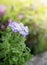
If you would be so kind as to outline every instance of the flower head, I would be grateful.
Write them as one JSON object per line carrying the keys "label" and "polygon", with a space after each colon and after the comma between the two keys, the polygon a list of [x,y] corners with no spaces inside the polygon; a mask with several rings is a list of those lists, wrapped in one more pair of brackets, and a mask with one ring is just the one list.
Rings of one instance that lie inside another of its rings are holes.
{"label": "flower head", "polygon": [[2,5],[0,5],[0,16],[4,15],[6,11],[6,6]]}
{"label": "flower head", "polygon": [[22,23],[18,23],[14,21],[10,20],[9,21],[9,25],[11,28],[13,32],[20,32],[18,33],[25,37],[29,34],[29,32],[28,27],[23,25]]}
{"label": "flower head", "polygon": [[20,24],[14,21],[10,20],[9,21],[9,26],[11,27],[12,31],[17,32],[19,32],[21,29],[19,25]]}
{"label": "flower head", "polygon": [[19,15],[18,16],[19,19],[23,19],[23,15],[21,14]]}

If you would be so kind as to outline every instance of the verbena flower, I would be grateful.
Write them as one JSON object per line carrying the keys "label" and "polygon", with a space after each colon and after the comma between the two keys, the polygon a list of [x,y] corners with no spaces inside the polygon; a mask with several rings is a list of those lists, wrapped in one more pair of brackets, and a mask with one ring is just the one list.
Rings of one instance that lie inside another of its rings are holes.
{"label": "verbena flower", "polygon": [[17,32],[19,32],[21,29],[18,23],[11,20],[9,20],[9,26],[11,27],[12,31]]}
{"label": "verbena flower", "polygon": [[23,25],[22,23],[18,23],[14,21],[10,20],[9,21],[9,25],[11,28],[13,32],[19,32],[22,36],[26,37],[29,33],[28,27]]}
{"label": "verbena flower", "polygon": [[4,15],[6,11],[6,6],[4,5],[0,5],[0,16]]}

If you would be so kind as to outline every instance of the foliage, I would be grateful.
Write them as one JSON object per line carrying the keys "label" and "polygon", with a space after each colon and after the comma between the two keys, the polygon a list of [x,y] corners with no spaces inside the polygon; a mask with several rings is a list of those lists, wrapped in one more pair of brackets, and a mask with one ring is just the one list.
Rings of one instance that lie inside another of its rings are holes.
{"label": "foliage", "polygon": [[28,61],[31,56],[29,53],[30,51],[26,46],[24,42],[25,41],[24,36],[23,38],[20,34],[12,32],[9,27],[8,29],[7,27],[7,30],[1,33],[0,47],[0,65],[9,65],[7,64],[12,65],[24,65],[26,61]]}

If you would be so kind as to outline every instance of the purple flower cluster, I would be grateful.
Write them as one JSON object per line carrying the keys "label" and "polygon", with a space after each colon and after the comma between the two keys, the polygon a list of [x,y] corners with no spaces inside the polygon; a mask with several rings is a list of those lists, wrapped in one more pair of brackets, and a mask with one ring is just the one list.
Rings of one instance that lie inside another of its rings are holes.
{"label": "purple flower cluster", "polygon": [[13,32],[19,32],[22,36],[26,37],[29,33],[28,27],[23,25],[22,23],[18,23],[14,21],[10,20],[9,21],[9,25],[11,28]]}
{"label": "purple flower cluster", "polygon": [[0,5],[0,16],[4,15],[6,11],[6,6],[2,5]]}

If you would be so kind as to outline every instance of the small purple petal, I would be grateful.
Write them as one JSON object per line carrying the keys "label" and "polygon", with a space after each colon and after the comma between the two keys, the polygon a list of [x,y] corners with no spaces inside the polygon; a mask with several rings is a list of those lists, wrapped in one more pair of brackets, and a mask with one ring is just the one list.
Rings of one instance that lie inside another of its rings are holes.
{"label": "small purple petal", "polygon": [[23,19],[23,15],[21,14],[19,15],[18,16],[19,19]]}
{"label": "small purple petal", "polygon": [[21,23],[19,24],[22,30],[24,29],[24,25]]}
{"label": "small purple petal", "polygon": [[29,34],[23,31],[18,32],[23,36],[25,37]]}
{"label": "small purple petal", "polygon": [[24,31],[25,29],[25,32],[29,33],[28,27],[26,25]]}

